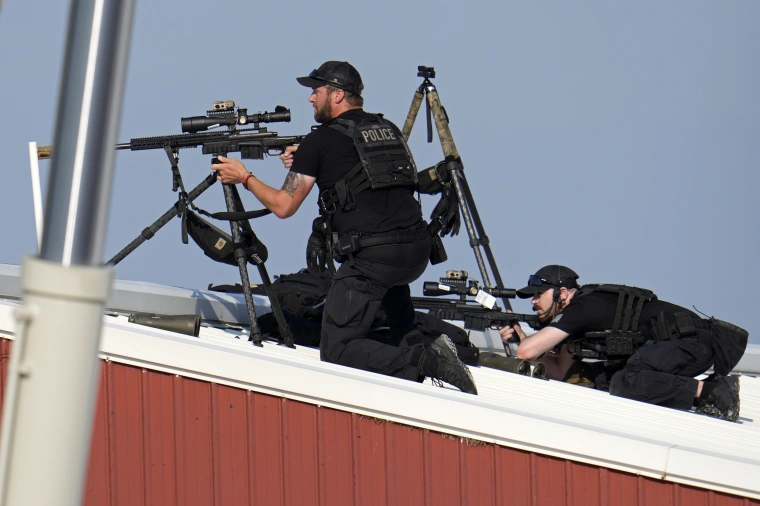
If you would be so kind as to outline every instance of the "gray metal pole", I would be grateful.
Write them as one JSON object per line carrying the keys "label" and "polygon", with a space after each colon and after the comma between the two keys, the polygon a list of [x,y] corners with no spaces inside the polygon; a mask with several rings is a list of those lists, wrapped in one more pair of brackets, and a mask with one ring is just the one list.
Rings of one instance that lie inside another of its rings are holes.
{"label": "gray metal pole", "polygon": [[121,106],[133,6],[132,0],[73,0],[69,23],[67,47],[60,93],[50,181],[45,210],[44,230],[41,257],[65,265],[102,265],[104,237],[107,220],[115,142]]}
{"label": "gray metal pole", "polygon": [[10,360],[0,439],[0,505],[43,504],[80,505],[83,498],[99,373],[97,354],[105,302],[112,284],[112,269],[101,265],[111,186],[115,143],[120,114],[133,11],[133,0],[72,0],[56,126],[55,146],[45,212],[43,239],[40,258],[25,257],[22,270],[23,307],[18,310],[14,345]]}

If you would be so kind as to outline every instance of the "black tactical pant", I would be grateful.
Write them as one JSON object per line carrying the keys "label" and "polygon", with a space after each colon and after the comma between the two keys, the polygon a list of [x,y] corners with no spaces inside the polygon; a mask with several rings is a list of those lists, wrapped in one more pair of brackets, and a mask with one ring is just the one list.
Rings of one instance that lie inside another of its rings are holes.
{"label": "black tactical pant", "polygon": [[701,329],[697,331],[701,339],[692,337],[662,341],[645,346],[632,355],[623,368],[612,376],[609,391],[613,395],[667,407],[688,410],[692,407],[697,391],[698,381],[693,378],[708,370],[713,365],[713,353],[711,347],[706,344],[709,340],[709,332]]}
{"label": "black tactical pant", "polygon": [[[321,360],[359,369],[416,381],[420,375],[419,365],[422,351],[420,347],[398,347],[398,343],[405,334],[414,329],[414,310],[411,300],[409,283],[417,279],[424,271],[428,263],[431,245],[430,238],[413,243],[376,246],[360,250],[354,257],[353,266],[349,260],[343,263],[334,277],[327,294],[322,323],[320,346]],[[385,307],[392,338],[386,342],[365,337],[381,304]]]}

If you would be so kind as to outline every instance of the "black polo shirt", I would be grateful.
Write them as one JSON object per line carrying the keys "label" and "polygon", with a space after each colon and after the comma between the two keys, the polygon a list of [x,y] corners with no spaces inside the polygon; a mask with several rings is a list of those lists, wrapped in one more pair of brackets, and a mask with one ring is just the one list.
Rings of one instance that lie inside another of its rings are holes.
{"label": "black polo shirt", "polygon": [[[581,337],[587,332],[608,330],[612,329],[618,299],[618,295],[612,293],[598,292],[592,292],[585,295],[575,295],[570,303],[561,313],[556,316],[548,326],[557,328],[575,337]],[[661,310],[667,318],[675,313],[689,310],[680,306],[660,300],[653,301],[644,303],[639,320],[637,331],[642,332],[647,332],[647,322],[658,315]],[[699,319],[699,316],[692,312],[693,318]]]}
{"label": "black polo shirt", "polygon": [[[382,190],[365,190],[355,195],[356,207],[347,213],[338,208],[333,217],[333,231],[341,235],[349,231],[373,233],[407,229],[419,224],[422,219],[421,211],[412,189],[404,188]],[[360,162],[357,152],[352,139],[324,123],[306,136],[295,153],[291,171],[314,177],[320,193],[332,187]],[[339,118],[358,122],[370,115],[359,108],[342,113]]]}

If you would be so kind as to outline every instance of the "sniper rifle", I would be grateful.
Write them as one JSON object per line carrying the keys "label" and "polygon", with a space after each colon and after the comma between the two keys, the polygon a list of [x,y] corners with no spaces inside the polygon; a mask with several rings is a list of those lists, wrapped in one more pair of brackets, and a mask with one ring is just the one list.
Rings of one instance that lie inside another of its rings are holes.
{"label": "sniper rifle", "polygon": [[[119,150],[128,149],[134,151],[156,149],[164,149],[176,155],[178,149],[202,147],[202,154],[223,155],[233,152],[240,152],[243,159],[263,159],[265,154],[270,155],[279,154],[288,146],[300,143],[304,136],[278,136],[278,132],[269,132],[266,127],[261,127],[259,123],[274,122],[290,122],[290,110],[282,106],[277,106],[274,112],[269,112],[249,114],[245,108],[235,108],[234,101],[215,101],[214,109],[207,111],[207,116],[182,117],[181,124],[183,134],[137,138],[132,138],[130,142],[117,144],[115,148]],[[226,131],[208,131],[223,126],[229,127]],[[253,125],[248,128],[237,128],[243,126]]]}
{"label": "sniper rifle", "polygon": [[[464,321],[464,328],[474,330],[483,331],[489,328],[503,327],[514,322],[525,322],[534,329],[542,328],[537,315],[503,312],[495,303],[495,297],[512,298],[516,296],[516,290],[497,287],[481,287],[476,280],[468,280],[468,271],[460,271],[450,270],[437,282],[427,281],[423,283],[423,293],[426,297],[412,297],[412,301],[415,308],[428,310],[429,314],[443,319]],[[459,295],[459,299],[437,298],[437,296]],[[475,296],[477,302],[473,302],[467,299],[468,296]]]}

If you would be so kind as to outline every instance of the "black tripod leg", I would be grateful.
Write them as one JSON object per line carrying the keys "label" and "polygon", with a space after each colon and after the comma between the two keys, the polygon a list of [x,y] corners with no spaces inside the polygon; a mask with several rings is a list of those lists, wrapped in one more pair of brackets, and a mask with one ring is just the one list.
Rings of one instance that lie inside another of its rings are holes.
{"label": "black tripod leg", "polygon": [[[239,225],[237,221],[231,221],[230,224],[233,243],[237,245],[234,253],[239,269],[242,286],[250,323],[250,338],[256,346],[262,346],[262,338],[256,315],[250,288],[250,284],[247,267],[247,256],[244,248],[242,245],[242,236]],[[233,192],[230,184],[223,184],[223,188],[226,205],[228,212],[237,212]]]}
{"label": "black tripod leg", "polygon": [[426,88],[428,103],[432,111],[438,134],[449,168],[455,170],[449,170],[450,178],[459,202],[463,219],[483,282],[484,286],[491,286],[488,273],[482,253],[479,247],[480,240],[477,236],[470,210],[466,200],[458,172],[456,168],[459,163],[459,155],[448,125],[448,119],[444,111],[435,87],[431,84]]}
{"label": "black tripod leg", "polygon": [[[484,227],[478,213],[476,205],[467,181],[464,174],[460,174],[460,182],[467,205],[471,212],[473,221],[482,247],[486,255],[487,259],[495,280],[496,286],[503,288],[504,286],[494,256],[490,247],[490,241],[485,232]],[[502,297],[502,302],[504,303],[505,309],[510,310],[512,309],[508,298]]]}
{"label": "black tripod leg", "polygon": [[[485,286],[491,286],[486,266],[479,246],[483,245],[496,281],[499,287],[503,287],[491,250],[470,191],[463,174],[459,174],[457,170],[450,170],[449,173],[458,199],[469,238]],[[447,163],[451,164],[450,168],[455,169],[456,165],[460,163],[459,155],[448,125],[448,119],[442,106],[437,91],[434,86],[430,85],[426,89],[429,106],[432,110],[437,129]],[[511,310],[511,304],[507,298],[502,298],[506,310]],[[508,346],[504,344],[505,353],[509,355]],[[485,241],[478,237],[485,237]]]}
{"label": "black tripod leg", "polygon": [[489,277],[480,247],[481,241],[476,232],[471,213],[464,194],[460,180],[455,171],[450,170],[449,174],[457,196],[465,225],[468,235],[470,244],[474,252],[484,286],[491,286]]}
{"label": "black tripod leg", "polygon": [[[152,224],[141,232],[142,233],[106,263],[106,265],[116,265],[138,247],[147,240],[151,239],[155,233],[175,217],[180,214],[180,202],[177,203]],[[187,196],[187,201],[191,202],[217,181],[216,174],[212,173],[203,181],[192,190]]]}
{"label": "black tripod leg", "polygon": [[264,287],[271,304],[273,314],[277,322],[281,338],[282,338],[282,343],[288,347],[295,348],[291,333],[283,314],[280,304],[272,287],[270,279],[264,263],[262,262],[256,264]]}

